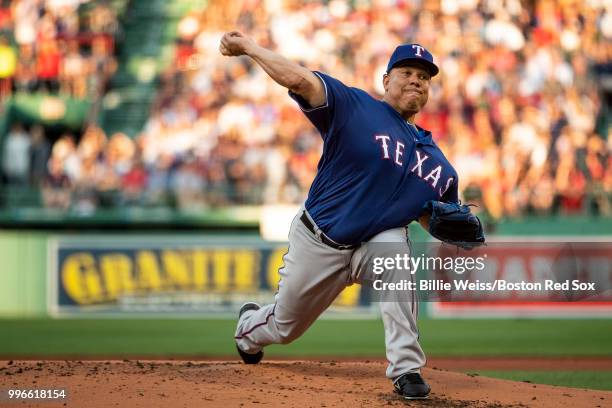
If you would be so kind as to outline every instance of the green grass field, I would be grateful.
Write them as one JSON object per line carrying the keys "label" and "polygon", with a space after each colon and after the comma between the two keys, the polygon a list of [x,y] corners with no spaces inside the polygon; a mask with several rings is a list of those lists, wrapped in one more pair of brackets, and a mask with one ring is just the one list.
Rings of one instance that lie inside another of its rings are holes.
{"label": "green grass field", "polygon": [[[14,320],[0,319],[0,355],[5,357],[14,355],[47,357],[56,356],[115,356],[120,357],[133,355],[154,357],[203,356],[226,356],[234,354],[233,332],[236,324],[232,320],[164,319],[72,319],[57,320],[47,319]],[[419,323],[422,346],[430,356],[494,356],[498,355],[569,356],[612,356],[612,320],[561,319],[539,320],[436,320],[422,319]],[[272,346],[267,349],[270,356],[384,356],[383,326],[381,320],[320,320],[313,325],[305,335],[290,345]]]}
{"label": "green grass field", "polygon": [[[53,358],[58,357],[90,358],[94,357],[141,358],[221,357],[234,356],[233,334],[235,322],[230,320],[166,319],[77,319],[55,320],[48,319],[16,320],[0,320],[0,358],[27,357]],[[575,319],[507,320],[476,319],[472,320],[436,320],[422,319],[419,324],[421,335],[421,343],[428,356],[612,356],[612,321]],[[384,358],[384,343],[382,322],[378,320],[319,320],[302,338],[289,345],[268,347],[265,352],[268,357],[310,357],[323,356]],[[603,389],[612,389],[612,371],[582,371],[576,372],[554,371],[477,371],[483,375],[557,385]]]}
{"label": "green grass field", "polygon": [[503,371],[484,370],[480,371],[470,371],[479,375],[518,381],[527,381],[533,383],[556,385],[561,385],[569,387],[597,389],[602,390],[612,390],[612,371],[521,371],[517,370]]}

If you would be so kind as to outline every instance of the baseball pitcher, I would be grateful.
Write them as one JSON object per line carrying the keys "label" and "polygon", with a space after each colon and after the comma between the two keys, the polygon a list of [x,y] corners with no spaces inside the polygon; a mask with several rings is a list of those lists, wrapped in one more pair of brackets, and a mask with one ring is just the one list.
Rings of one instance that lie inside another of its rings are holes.
{"label": "baseball pitcher", "polygon": [[[235,338],[237,349],[245,364],[256,364],[262,359],[264,347],[271,344],[287,344],[302,335],[347,285],[364,281],[364,266],[367,255],[363,242],[392,242],[395,252],[399,245],[408,254],[410,249],[406,226],[416,219],[429,230],[429,218],[434,219],[440,212],[432,211],[430,202],[459,207],[457,173],[433,140],[430,132],[415,125],[415,116],[427,102],[431,78],[439,72],[432,56],[421,44],[399,45],[390,58],[386,72],[382,79],[385,91],[383,100],[377,100],[364,91],[347,85],[327,74],[310,70],[258,45],[240,32],[232,31],[221,37],[220,52],[226,56],[248,56],[261,66],[274,81],[288,89],[289,94],[320,133],[324,143],[317,174],[309,191],[308,198],[292,222],[289,235],[289,248],[279,273],[281,277],[274,303],[260,307],[254,303],[247,303],[240,309]],[[418,310],[413,291],[408,291],[404,302],[379,302],[385,330],[386,353],[389,364],[386,374],[393,382],[396,393],[408,399],[426,399],[431,389],[419,374],[427,359],[418,341],[417,316]],[[480,238],[457,235],[456,228],[449,228],[455,232],[452,242],[484,240]]]}

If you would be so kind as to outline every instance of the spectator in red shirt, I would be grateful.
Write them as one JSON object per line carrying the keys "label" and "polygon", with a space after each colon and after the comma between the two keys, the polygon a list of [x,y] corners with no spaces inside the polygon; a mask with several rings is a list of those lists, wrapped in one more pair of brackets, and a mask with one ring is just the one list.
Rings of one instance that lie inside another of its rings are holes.
{"label": "spectator in red shirt", "polygon": [[13,22],[11,10],[11,0],[0,0],[0,33],[8,33],[12,31],[13,27]]}
{"label": "spectator in red shirt", "polygon": [[148,175],[142,161],[138,160],[132,168],[123,176],[121,185],[122,199],[124,205],[143,205],[143,194],[146,188],[148,181]]}
{"label": "spectator in red shirt", "polygon": [[55,40],[50,39],[41,41],[40,48],[37,57],[37,71],[39,82],[39,86],[51,93],[56,93],[59,88],[59,82],[58,82],[62,58]]}

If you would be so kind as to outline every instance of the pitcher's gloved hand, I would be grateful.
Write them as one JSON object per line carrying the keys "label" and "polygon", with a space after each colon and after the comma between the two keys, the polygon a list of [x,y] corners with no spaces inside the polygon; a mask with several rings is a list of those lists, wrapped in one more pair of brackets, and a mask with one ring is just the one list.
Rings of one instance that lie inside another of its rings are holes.
{"label": "pitcher's gloved hand", "polygon": [[423,211],[430,215],[429,224],[429,233],[439,240],[468,250],[484,244],[485,240],[482,224],[478,217],[471,213],[469,205],[463,205],[459,203],[447,203],[433,200],[428,202],[423,206]]}

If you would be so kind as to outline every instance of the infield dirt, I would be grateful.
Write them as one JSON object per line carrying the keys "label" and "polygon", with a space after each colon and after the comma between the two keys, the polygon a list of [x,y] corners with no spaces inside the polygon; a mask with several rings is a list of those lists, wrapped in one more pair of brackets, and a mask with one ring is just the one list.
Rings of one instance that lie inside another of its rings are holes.
{"label": "infield dirt", "polygon": [[[612,392],[559,387],[495,379],[432,368],[424,368],[423,375],[433,388],[430,400],[407,402],[393,394],[390,381],[384,377],[385,363],[381,361],[267,361],[255,366],[247,366],[238,362],[188,361],[141,361],[137,360],[69,361],[0,361],[0,388],[4,394],[0,400],[0,406],[73,407],[242,407],[260,406],[289,407],[372,407],[395,406],[430,407],[581,407],[612,407]],[[6,390],[17,389],[67,389],[68,399],[60,402],[7,402]]]}

